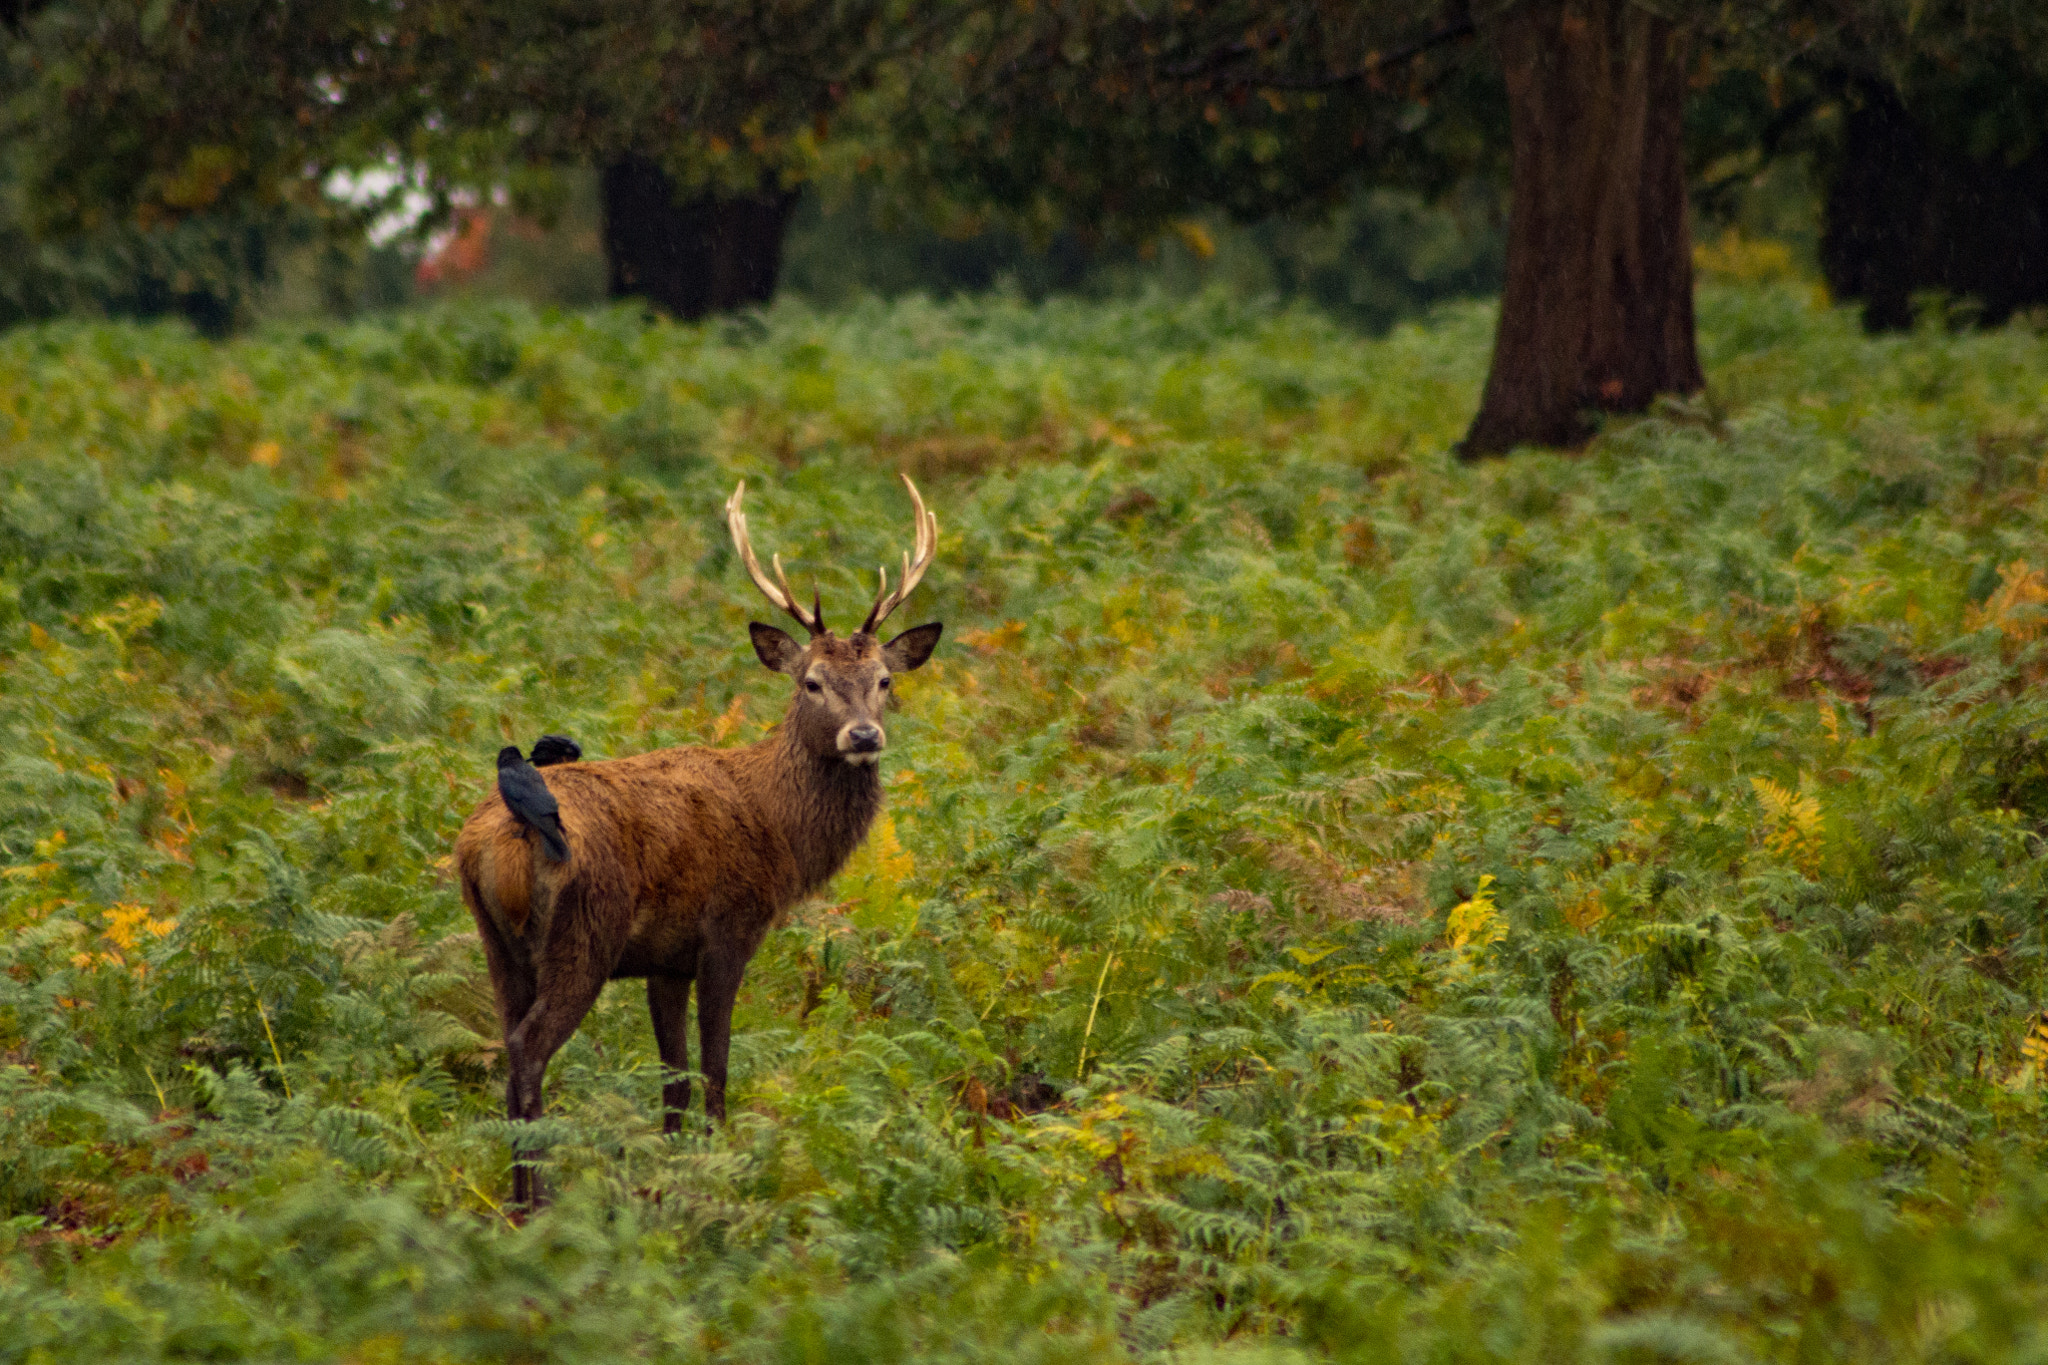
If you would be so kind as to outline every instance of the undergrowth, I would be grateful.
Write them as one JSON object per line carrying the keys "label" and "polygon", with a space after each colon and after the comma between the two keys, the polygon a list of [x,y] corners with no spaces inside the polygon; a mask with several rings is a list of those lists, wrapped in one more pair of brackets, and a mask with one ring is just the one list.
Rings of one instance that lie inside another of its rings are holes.
{"label": "undergrowth", "polygon": [[[0,1360],[2018,1360],[2048,1352],[2042,1093],[2048,767],[2048,348],[2029,330],[1871,339],[1792,288],[1705,290],[1712,400],[1609,427],[1587,452],[1460,466],[1447,453],[1476,397],[1492,314],[1466,306],[1368,342],[1315,317],[1208,300],[1100,305],[906,301],[823,316],[792,307],[702,329],[476,306],[213,345],[171,328],[42,326],[0,338]],[[560,730],[595,756],[758,738],[784,703],[746,644],[753,597],[718,517],[736,478],[754,488],[754,531],[843,622],[911,530],[895,470],[916,474],[942,522],[939,561],[903,620],[948,623],[938,659],[903,682],[885,819],[831,894],[772,931],[740,997],[730,1125],[661,1137],[658,1065],[637,982],[614,984],[552,1069],[544,1140],[559,1202],[523,1224],[511,1215],[496,1020],[447,854],[503,743]]]}

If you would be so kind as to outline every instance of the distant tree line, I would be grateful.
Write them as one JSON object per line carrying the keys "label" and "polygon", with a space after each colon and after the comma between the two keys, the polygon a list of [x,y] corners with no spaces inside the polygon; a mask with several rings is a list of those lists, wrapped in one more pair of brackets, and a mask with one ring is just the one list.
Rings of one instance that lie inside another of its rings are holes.
{"label": "distant tree line", "polygon": [[390,193],[423,192],[441,213],[465,187],[498,186],[543,213],[568,164],[598,168],[610,288],[689,319],[765,301],[775,291],[786,229],[803,186],[828,173],[858,179],[897,214],[960,234],[992,223],[1044,238],[1140,242],[1193,212],[1317,215],[1367,185],[1438,194],[1480,175],[1510,187],[1505,276],[1492,370],[1464,448],[1471,456],[1583,440],[1599,412],[1642,412],[1657,396],[1698,391],[1689,210],[1709,170],[1804,152],[1825,176],[1824,271],[1837,296],[1863,300],[1869,326],[1907,326],[1923,290],[1969,296],[1987,323],[2048,299],[2048,7],[2030,0],[1259,0],[651,0],[0,0],[8,150],[0,169],[0,241],[23,266],[0,295],[0,319],[51,310],[89,288],[77,243],[128,251],[148,286],[115,304],[182,308],[224,326],[216,283],[259,268],[265,231],[355,235],[385,204],[335,199],[332,174],[392,167]]}

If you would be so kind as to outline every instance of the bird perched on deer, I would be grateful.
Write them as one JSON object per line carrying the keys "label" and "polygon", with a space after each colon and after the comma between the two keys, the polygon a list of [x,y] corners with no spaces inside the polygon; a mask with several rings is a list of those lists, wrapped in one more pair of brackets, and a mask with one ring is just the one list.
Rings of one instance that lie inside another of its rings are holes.
{"label": "bird perched on deer", "polygon": [[[707,1116],[724,1118],[732,1012],[744,970],[777,914],[827,883],[861,842],[883,801],[878,765],[887,737],[881,721],[895,675],[923,666],[940,640],[942,623],[920,625],[883,642],[876,632],[921,581],[937,550],[937,520],[906,475],[915,518],[914,545],[892,590],[887,568],[861,627],[842,638],[826,627],[817,595],[808,609],[799,603],[776,555],[772,580],[754,554],[742,505],[743,480],[726,503],[727,528],[758,591],[809,632],[803,645],[776,627],[750,622],[751,643],[762,666],[790,677],[794,689],[781,725],[756,744],[729,749],[683,746],[618,759],[562,765],[547,776],[519,765],[552,796],[570,851],[566,862],[551,862],[528,842],[505,783],[468,819],[455,844],[461,888],[483,943],[505,1035],[508,1117],[532,1121],[543,1114],[542,1081],[549,1058],[569,1039],[608,979],[644,977],[659,1055],[672,1077],[662,1087],[666,1131],[678,1132],[690,1095],[686,1034],[688,1000],[694,986]],[[529,1154],[514,1150],[514,1200],[531,1205],[541,1193]]]}
{"label": "bird perched on deer", "polygon": [[558,863],[567,860],[568,848],[558,815],[558,805],[536,769],[581,759],[581,747],[565,736],[546,734],[536,741],[529,759],[523,761],[516,746],[505,746],[498,755],[498,791],[507,809],[527,829],[540,835],[548,858]]}
{"label": "bird perched on deer", "polygon": [[556,863],[565,862],[570,853],[559,817],[558,804],[537,769],[528,763],[516,745],[502,747],[497,758],[497,784],[499,796],[505,807],[524,829],[520,836],[524,840],[526,831],[539,834],[546,857]]}
{"label": "bird perched on deer", "polygon": [[536,768],[562,763],[579,761],[582,757],[581,747],[566,735],[544,734],[534,743],[528,761]]}

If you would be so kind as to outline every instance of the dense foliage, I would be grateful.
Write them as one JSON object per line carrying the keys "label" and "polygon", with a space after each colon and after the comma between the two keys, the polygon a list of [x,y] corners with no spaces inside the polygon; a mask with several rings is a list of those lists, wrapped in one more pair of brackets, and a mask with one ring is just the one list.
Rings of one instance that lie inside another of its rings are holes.
{"label": "dense foliage", "polygon": [[233,206],[297,202],[315,210],[341,211],[323,192],[327,172],[401,164],[426,175],[416,186],[435,195],[485,188],[531,163],[604,161],[630,151],[667,161],[684,188],[750,189],[765,174],[807,175],[835,107],[868,79],[879,60],[914,49],[940,17],[929,8],[883,0],[793,0],[771,4],[697,0],[654,7],[573,0],[517,0],[489,5],[330,0],[283,6],[256,0],[210,3],[59,0],[35,5],[19,26],[0,26],[0,113],[27,184],[24,218],[53,233],[130,220],[146,228]]}
{"label": "dense foliage", "polygon": [[[0,1360],[1114,1360],[2016,1359],[2043,1349],[2042,1036],[2048,632],[2048,347],[2030,330],[1873,340],[1790,284],[1708,287],[1702,329],[1715,401],[1610,427],[1585,454],[1462,466],[1446,453],[1475,400],[1491,313],[1473,304],[1366,342],[1310,314],[1192,303],[896,302],[824,317],[793,306],[709,328],[475,307],[212,345],[174,327],[45,326],[0,340]],[[554,1066],[545,1132],[559,1203],[515,1227],[490,995],[445,858],[502,742],[560,729],[598,756],[759,736],[783,703],[745,644],[753,598],[716,517],[736,477],[756,489],[755,533],[844,614],[906,532],[895,469],[916,473],[942,519],[941,558],[910,618],[948,622],[938,660],[906,680],[888,771],[892,813],[833,891],[772,933],[741,994],[731,1126],[662,1139],[656,1057],[636,984],[613,987]]]}

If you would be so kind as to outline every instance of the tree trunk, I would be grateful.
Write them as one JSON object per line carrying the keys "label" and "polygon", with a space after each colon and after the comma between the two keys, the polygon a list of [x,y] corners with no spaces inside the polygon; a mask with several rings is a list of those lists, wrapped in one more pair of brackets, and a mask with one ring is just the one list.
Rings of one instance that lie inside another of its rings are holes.
{"label": "tree trunk", "polygon": [[603,227],[612,298],[644,297],[666,311],[687,320],[770,301],[780,270],[783,236],[798,195],[765,178],[758,194],[730,197],[703,196],[678,202],[671,178],[653,161],[628,155],[607,166],[602,177]]}
{"label": "tree trunk", "polygon": [[1914,294],[1935,291],[1974,298],[1982,324],[2001,324],[2018,308],[2048,302],[2048,150],[2036,149],[2017,162],[1996,154],[1978,159],[1939,145],[1893,90],[1870,82],[1849,82],[1843,142],[1827,192],[1820,262],[1829,288],[1838,299],[1862,299],[1864,326],[1872,332],[1909,327],[1914,320]]}
{"label": "tree trunk", "polygon": [[1502,453],[1522,444],[1572,446],[1592,435],[1591,412],[1642,412],[1659,393],[1693,393],[1705,386],[1695,347],[1691,256],[1682,136],[1686,44],[1681,30],[1632,0],[1524,0],[1489,27],[1506,79],[1512,138],[1512,196],[1505,281],[1494,354],[1480,410],[1460,450],[1466,458]]}

